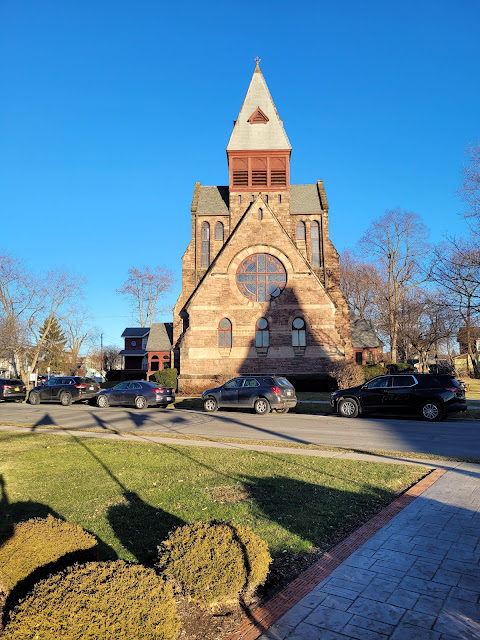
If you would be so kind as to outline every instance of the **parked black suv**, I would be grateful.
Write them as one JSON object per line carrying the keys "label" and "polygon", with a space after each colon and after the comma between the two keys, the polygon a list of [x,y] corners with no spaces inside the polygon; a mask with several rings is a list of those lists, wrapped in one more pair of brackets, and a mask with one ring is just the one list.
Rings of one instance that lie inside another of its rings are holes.
{"label": "parked black suv", "polygon": [[28,398],[28,402],[33,405],[39,404],[41,402],[60,402],[63,406],[67,406],[75,402],[92,399],[96,396],[100,389],[100,384],[91,378],[72,376],[65,376],[61,377],[52,377],[46,383],[34,387],[30,392]]}
{"label": "parked black suv", "polygon": [[273,376],[245,376],[235,378],[216,388],[206,390],[202,395],[204,409],[209,412],[215,411],[219,408],[253,408],[258,414],[263,415],[269,413],[271,409],[279,413],[286,413],[288,409],[296,406],[297,401],[294,387],[286,378]]}
{"label": "parked black suv", "polygon": [[25,399],[26,395],[26,388],[22,380],[14,379],[0,378],[0,400],[10,401],[21,402]]}
{"label": "parked black suv", "polygon": [[467,407],[464,388],[453,376],[445,374],[429,374],[413,373],[411,374],[394,374],[375,377],[361,386],[340,390],[331,394],[331,408],[344,417],[355,417],[360,414],[369,412],[382,413],[420,414],[427,421],[437,421],[449,413],[465,411]]}

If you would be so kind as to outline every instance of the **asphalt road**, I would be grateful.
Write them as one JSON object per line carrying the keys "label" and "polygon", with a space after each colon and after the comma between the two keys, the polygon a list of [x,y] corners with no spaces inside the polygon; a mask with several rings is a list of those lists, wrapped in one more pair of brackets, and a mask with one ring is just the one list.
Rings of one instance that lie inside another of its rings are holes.
{"label": "asphalt road", "polygon": [[53,425],[78,430],[88,427],[100,428],[106,431],[128,431],[140,434],[144,433],[188,435],[212,437],[229,437],[270,441],[281,441],[287,444],[298,443],[350,448],[360,451],[373,449],[480,458],[480,421],[466,421],[457,416],[441,422],[431,423],[405,418],[366,418],[348,419],[330,415],[274,414],[259,416],[251,412],[231,411],[219,411],[214,414],[208,414],[201,410],[152,408],[141,411],[127,408],[113,408],[101,409],[83,404],[78,404],[66,407],[54,404],[37,405],[0,403],[0,424],[14,423],[32,426],[32,430],[47,425]]}

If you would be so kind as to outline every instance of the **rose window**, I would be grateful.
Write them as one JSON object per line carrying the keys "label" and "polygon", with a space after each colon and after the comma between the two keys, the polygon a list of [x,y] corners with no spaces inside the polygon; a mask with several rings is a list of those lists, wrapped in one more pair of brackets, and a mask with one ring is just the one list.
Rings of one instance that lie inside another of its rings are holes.
{"label": "rose window", "polygon": [[278,259],[271,255],[267,254],[254,254],[243,260],[237,270],[236,278],[237,286],[243,295],[253,301],[262,302],[267,302],[279,295],[286,286],[286,271],[283,265]]}

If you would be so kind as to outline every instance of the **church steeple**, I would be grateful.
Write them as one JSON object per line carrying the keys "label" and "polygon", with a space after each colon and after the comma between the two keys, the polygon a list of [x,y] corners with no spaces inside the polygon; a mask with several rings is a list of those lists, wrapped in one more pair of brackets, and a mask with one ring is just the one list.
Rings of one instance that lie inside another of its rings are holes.
{"label": "church steeple", "polygon": [[230,191],[255,191],[284,190],[289,188],[289,162],[291,147],[259,65],[260,59],[256,58],[256,67],[227,147],[230,177]]}

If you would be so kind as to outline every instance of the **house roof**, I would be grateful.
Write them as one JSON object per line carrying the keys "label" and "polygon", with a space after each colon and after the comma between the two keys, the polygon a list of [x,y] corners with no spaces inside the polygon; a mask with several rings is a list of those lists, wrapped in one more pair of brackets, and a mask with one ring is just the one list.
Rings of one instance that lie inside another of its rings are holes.
{"label": "house roof", "polygon": [[150,329],[149,327],[139,327],[135,328],[126,328],[120,337],[124,338],[142,338],[148,336]]}
{"label": "house roof", "polygon": [[351,334],[352,346],[355,348],[370,348],[383,347],[384,345],[377,335],[370,320],[363,319],[358,316],[352,311],[350,315],[351,319]]}
{"label": "house roof", "polygon": [[170,351],[171,349],[173,338],[173,323],[153,323],[150,328],[150,332],[146,347],[147,351]]}
{"label": "house roof", "polygon": [[[251,150],[290,150],[291,146],[283,127],[283,123],[279,117],[261,70],[258,64],[254,72],[238,117],[236,121],[226,151]],[[258,124],[250,124],[249,119],[259,108],[267,122]]]}
{"label": "house roof", "polygon": [[119,355],[126,356],[135,356],[142,357],[146,355],[147,351],[144,349],[137,349],[133,350],[123,350],[119,352]]}

